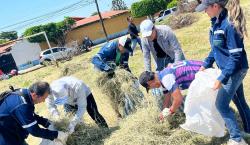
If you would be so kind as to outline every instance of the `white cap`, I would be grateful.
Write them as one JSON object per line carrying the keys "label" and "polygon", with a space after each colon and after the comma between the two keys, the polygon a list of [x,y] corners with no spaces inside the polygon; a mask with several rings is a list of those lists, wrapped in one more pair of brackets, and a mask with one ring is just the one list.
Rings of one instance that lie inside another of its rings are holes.
{"label": "white cap", "polygon": [[128,37],[127,36],[123,36],[121,37],[120,37],[118,41],[120,45],[124,47]]}
{"label": "white cap", "polygon": [[152,29],[154,26],[153,22],[151,20],[145,19],[147,20],[142,21],[140,25],[140,30],[142,34],[142,37],[147,37],[151,35],[152,33]]}
{"label": "white cap", "polygon": [[131,39],[127,36],[123,36],[119,38],[118,43],[130,52],[132,52],[133,51],[131,47]]}

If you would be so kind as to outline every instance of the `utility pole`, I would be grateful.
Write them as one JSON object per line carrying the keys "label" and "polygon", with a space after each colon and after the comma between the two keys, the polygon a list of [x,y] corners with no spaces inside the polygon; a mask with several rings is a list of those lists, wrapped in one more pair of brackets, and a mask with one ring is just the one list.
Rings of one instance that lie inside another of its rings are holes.
{"label": "utility pole", "polygon": [[107,43],[109,41],[105,27],[103,21],[103,19],[99,10],[99,8],[97,0],[95,0],[96,5],[98,14],[100,18],[101,26],[102,24],[103,31],[105,35]]}

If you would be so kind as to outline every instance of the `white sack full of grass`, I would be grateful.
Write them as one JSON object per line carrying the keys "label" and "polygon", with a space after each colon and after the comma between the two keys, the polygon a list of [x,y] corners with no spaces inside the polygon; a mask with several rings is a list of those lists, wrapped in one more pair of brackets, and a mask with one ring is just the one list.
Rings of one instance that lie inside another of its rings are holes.
{"label": "white sack full of grass", "polygon": [[189,88],[185,103],[184,112],[186,116],[186,121],[181,127],[186,130],[192,131],[198,133],[208,136],[212,137],[213,136],[217,137],[221,137],[225,135],[225,124],[223,119],[216,108],[215,103],[218,91],[217,89],[216,91],[212,89],[215,82],[220,73],[221,72],[215,69],[207,69],[207,70],[199,72],[196,74],[195,79],[191,84]]}

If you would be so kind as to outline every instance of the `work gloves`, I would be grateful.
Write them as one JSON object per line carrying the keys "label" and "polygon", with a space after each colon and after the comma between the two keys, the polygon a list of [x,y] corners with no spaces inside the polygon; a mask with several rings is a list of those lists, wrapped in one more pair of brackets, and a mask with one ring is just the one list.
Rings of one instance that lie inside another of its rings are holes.
{"label": "work gloves", "polygon": [[69,133],[72,134],[74,132],[75,128],[76,125],[78,125],[76,124],[80,122],[79,118],[77,116],[73,116],[75,117],[71,120],[69,125],[68,128]]}
{"label": "work gloves", "polygon": [[162,112],[161,112],[159,117],[161,122],[162,120],[163,122],[164,118],[165,118],[175,113],[169,108],[164,108]]}
{"label": "work gloves", "polygon": [[52,116],[53,120],[55,121],[59,121],[60,120],[60,116],[58,115],[60,115],[58,111],[55,109],[54,111],[53,109]]}
{"label": "work gloves", "polygon": [[68,127],[68,130],[71,135],[74,131],[75,127],[76,126],[72,123],[70,123]]}
{"label": "work gloves", "polygon": [[56,141],[60,141],[61,143],[65,144],[69,135],[68,133],[60,131],[58,131],[58,138],[57,136]]}

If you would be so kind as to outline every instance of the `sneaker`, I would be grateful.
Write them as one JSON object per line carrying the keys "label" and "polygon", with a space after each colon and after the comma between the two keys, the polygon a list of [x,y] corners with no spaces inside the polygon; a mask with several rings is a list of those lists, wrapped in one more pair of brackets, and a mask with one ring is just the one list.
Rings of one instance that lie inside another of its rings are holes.
{"label": "sneaker", "polygon": [[228,145],[249,145],[243,140],[245,139],[241,139],[241,141],[239,142],[233,141],[235,140],[230,139],[227,144]]}

